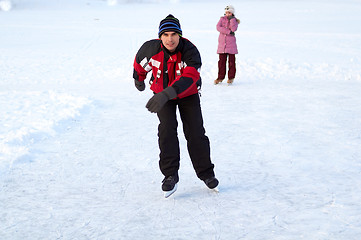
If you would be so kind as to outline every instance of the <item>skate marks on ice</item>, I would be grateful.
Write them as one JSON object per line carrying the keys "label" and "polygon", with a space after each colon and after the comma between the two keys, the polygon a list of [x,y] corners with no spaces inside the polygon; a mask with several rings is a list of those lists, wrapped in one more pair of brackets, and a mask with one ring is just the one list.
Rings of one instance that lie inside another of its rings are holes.
{"label": "skate marks on ice", "polygon": [[123,238],[128,238],[137,239],[143,236],[146,231],[148,239],[157,239],[164,237],[176,236],[177,239],[214,239],[221,239],[222,231],[220,223],[221,221],[217,208],[213,207],[219,205],[217,194],[204,187],[188,187],[179,185],[177,191],[170,197],[161,201],[160,195],[155,191],[149,192],[145,199],[134,199],[134,205],[139,206],[135,209],[130,205],[132,214],[122,223],[122,227],[116,230],[121,230]]}
{"label": "skate marks on ice", "polygon": [[198,192],[193,191],[189,192],[185,191],[187,190],[181,190],[184,192],[179,192],[179,191],[176,193],[178,186],[178,184],[176,184],[173,190],[169,191],[164,191],[164,196],[165,198],[169,198],[171,196],[175,197],[173,198],[178,198],[180,199],[185,198],[189,198],[193,197],[198,196],[201,194],[204,194],[204,192],[207,192],[208,195],[220,194],[218,193],[220,192],[218,187],[211,189],[205,187],[204,189],[199,189]]}

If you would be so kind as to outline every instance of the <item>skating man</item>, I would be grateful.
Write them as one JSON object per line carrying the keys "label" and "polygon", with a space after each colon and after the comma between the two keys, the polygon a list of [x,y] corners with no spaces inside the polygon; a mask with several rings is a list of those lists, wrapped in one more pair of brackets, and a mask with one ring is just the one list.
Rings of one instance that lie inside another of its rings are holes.
{"label": "skating man", "polygon": [[170,14],[160,22],[158,35],[159,39],[150,40],[144,43],[139,50],[136,55],[134,63],[134,72],[133,76],[136,88],[140,91],[145,90],[145,80],[148,72],[152,71],[152,75],[150,81],[150,88],[154,93],[146,105],[146,108],[153,113],[157,113],[160,122],[158,128],[158,139],[160,151],[160,157],[159,164],[161,172],[165,177],[162,183],[162,189],[167,197],[176,190],[179,179],[178,172],[180,164],[180,156],[179,143],[177,129],[178,124],[177,120],[176,109],[178,108],[183,125],[184,134],[187,141],[187,147],[195,171],[199,179],[203,180],[210,189],[217,188],[218,182],[214,173],[214,164],[212,164],[210,157],[210,145],[208,137],[205,134],[198,90],[201,84],[200,72],[201,64],[201,58],[198,50],[190,41],[182,37],[182,32],[179,20]]}

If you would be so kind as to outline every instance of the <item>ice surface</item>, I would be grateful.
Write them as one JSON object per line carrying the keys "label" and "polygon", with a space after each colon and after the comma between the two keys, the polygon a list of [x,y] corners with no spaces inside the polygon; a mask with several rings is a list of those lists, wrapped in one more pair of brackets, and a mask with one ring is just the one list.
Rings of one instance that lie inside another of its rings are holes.
{"label": "ice surface", "polygon": [[[14,1],[10,10],[0,12],[0,239],[267,239],[358,239],[361,234],[361,65],[360,0],[319,0],[291,1],[275,0],[233,1],[237,17],[242,21],[236,34],[238,47],[236,80],[231,87],[226,84],[212,85],[217,73],[217,34],[215,26],[225,7],[223,1],[160,1],[40,0]],[[159,21],[170,13],[180,19],[184,37],[190,39],[200,50],[203,63],[201,74],[203,83],[201,99],[206,131],[211,143],[212,157],[220,184],[218,194],[211,191],[196,177],[189,159],[180,125],[181,165],[178,189],[170,198],[164,199],[161,184],[162,177],[158,168],[157,116],[146,111],[145,104],[152,94],[150,90],[138,93],[132,81],[132,66],[135,54],[143,42],[156,37]]]}

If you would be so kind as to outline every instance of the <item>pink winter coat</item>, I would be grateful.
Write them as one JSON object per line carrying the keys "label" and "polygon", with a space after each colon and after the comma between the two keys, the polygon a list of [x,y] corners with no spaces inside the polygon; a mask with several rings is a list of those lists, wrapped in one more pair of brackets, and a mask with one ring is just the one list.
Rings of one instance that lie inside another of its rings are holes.
{"label": "pink winter coat", "polygon": [[236,18],[228,19],[227,16],[222,16],[224,17],[221,17],[217,25],[217,30],[220,32],[218,40],[218,45],[217,54],[223,53],[236,54],[238,53],[236,41],[236,37],[234,35],[230,35],[230,31],[234,32],[236,31],[238,27],[238,23]]}

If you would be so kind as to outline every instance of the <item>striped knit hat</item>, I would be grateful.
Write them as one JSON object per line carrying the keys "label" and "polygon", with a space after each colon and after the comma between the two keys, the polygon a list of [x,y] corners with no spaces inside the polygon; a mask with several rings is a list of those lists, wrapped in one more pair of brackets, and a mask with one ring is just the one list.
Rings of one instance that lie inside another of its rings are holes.
{"label": "striped knit hat", "polygon": [[171,14],[170,14],[160,22],[158,35],[160,39],[161,36],[164,32],[173,31],[177,33],[181,36],[182,36],[182,32],[179,20],[176,18]]}

